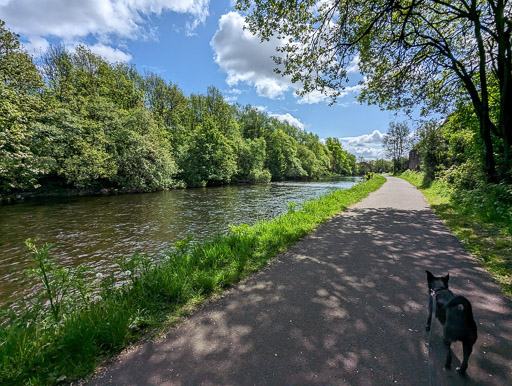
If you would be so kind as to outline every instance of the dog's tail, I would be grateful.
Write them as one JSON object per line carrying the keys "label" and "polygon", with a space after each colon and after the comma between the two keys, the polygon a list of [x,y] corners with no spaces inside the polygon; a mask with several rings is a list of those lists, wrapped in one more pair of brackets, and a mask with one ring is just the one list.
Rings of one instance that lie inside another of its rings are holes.
{"label": "dog's tail", "polygon": [[450,308],[455,307],[459,305],[462,305],[464,310],[463,311],[464,318],[467,319],[472,320],[473,318],[472,308],[471,304],[468,299],[463,296],[455,296],[446,304],[445,308]]}

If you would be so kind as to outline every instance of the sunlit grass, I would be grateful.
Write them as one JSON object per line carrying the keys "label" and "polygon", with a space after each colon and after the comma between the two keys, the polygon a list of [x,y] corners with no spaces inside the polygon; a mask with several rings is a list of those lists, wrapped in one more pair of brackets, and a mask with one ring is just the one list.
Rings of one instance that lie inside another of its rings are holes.
{"label": "sunlit grass", "polygon": [[423,185],[423,173],[407,172],[399,176],[420,189],[433,209],[449,229],[459,238],[466,249],[474,255],[491,274],[509,297],[512,297],[512,236],[510,232],[511,226],[508,220],[502,217],[499,221],[493,220],[496,216],[487,213],[483,216],[475,205],[459,203],[451,198],[450,187],[443,181],[436,181],[428,186]]}
{"label": "sunlit grass", "polygon": [[346,190],[339,190],[315,200],[304,203],[299,211],[294,204],[288,206],[288,213],[270,221],[262,221],[252,226],[244,225],[232,227],[230,233],[200,244],[193,244],[189,239],[176,243],[174,250],[157,263],[152,263],[145,256],[137,255],[130,260],[120,263],[125,283],[121,285],[116,284],[116,277],[112,274],[103,278],[100,291],[91,296],[92,301],[74,305],[73,311],[62,315],[58,321],[38,315],[28,310],[0,326],[0,384],[57,384],[88,376],[104,358],[115,354],[142,337],[150,337],[178,322],[206,300],[215,296],[266,264],[280,252],[288,248],[319,225],[379,188],[385,181],[384,177],[377,176]]}

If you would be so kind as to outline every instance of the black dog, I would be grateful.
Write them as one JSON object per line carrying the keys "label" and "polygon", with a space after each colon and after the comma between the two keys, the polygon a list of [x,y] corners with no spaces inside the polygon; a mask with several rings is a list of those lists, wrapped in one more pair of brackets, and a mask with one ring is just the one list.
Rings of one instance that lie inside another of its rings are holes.
{"label": "black dog", "polygon": [[445,364],[445,368],[450,369],[452,360],[451,343],[455,341],[461,341],[463,345],[463,360],[460,367],[456,369],[461,375],[465,375],[468,365],[468,360],[472,352],[473,346],[477,339],[477,327],[473,317],[472,307],[469,301],[463,296],[455,296],[448,288],[449,274],[443,277],[437,277],[427,270],[427,276],[429,291],[429,313],[426,327],[426,331],[430,331],[432,315],[434,304],[434,298],[436,301],[436,307],[435,315],[443,326],[443,332],[444,344],[447,350],[447,355]]}

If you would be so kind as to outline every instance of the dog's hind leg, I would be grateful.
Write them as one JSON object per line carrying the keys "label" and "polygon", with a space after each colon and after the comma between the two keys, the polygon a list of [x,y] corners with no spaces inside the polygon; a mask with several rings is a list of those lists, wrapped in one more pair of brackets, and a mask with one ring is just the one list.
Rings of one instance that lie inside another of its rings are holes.
{"label": "dog's hind leg", "polygon": [[443,343],[447,351],[447,354],[445,364],[445,368],[447,369],[451,369],[452,359],[452,353],[451,346],[451,342],[445,339],[444,339]]}
{"label": "dog's hind leg", "polygon": [[460,375],[465,375],[468,365],[468,361],[471,354],[472,353],[473,343],[468,341],[464,341],[463,344],[463,360],[460,367],[456,369],[457,371]]}

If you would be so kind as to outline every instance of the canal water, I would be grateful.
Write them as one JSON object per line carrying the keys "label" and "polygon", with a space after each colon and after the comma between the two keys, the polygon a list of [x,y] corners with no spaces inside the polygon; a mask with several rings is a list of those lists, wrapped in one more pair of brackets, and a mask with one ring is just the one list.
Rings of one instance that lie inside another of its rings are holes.
{"label": "canal water", "polygon": [[274,218],[287,211],[286,202],[301,203],[337,189],[347,189],[359,182],[358,178],[346,178],[342,180],[313,182],[280,182],[258,185],[242,185],[176,190],[152,193],[101,197],[87,197],[34,199],[17,205],[0,207],[0,306],[5,304],[29,292],[31,285],[23,273],[31,264],[31,256],[23,242],[28,238],[39,237],[41,241],[54,244],[49,253],[65,266],[85,264],[94,268],[97,272],[108,273],[113,270],[116,259],[140,253],[156,258],[172,247],[173,243],[191,234],[195,240],[203,240],[227,231],[230,225],[245,223],[251,225],[258,221]]}

